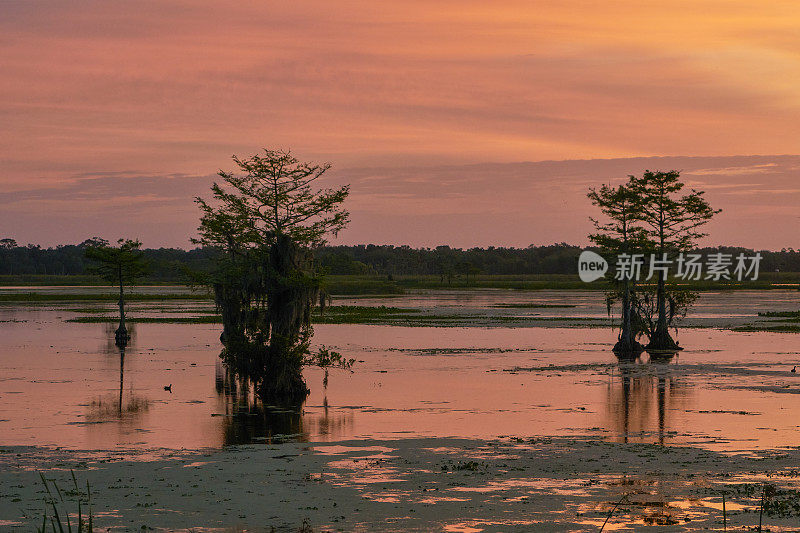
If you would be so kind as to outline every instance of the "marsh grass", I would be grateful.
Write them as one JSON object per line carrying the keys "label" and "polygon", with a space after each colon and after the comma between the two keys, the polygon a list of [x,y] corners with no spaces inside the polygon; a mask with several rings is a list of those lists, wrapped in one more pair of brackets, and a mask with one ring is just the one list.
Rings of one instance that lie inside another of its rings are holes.
{"label": "marsh grass", "polygon": [[733,331],[742,332],[770,332],[793,333],[800,333],[800,311],[766,311],[758,313],[758,318],[769,319],[732,328]]}
{"label": "marsh grass", "polygon": [[520,309],[548,309],[571,308],[577,307],[576,305],[564,304],[553,304],[531,303],[502,303],[489,306],[495,308]]}
{"label": "marsh grass", "polygon": [[107,305],[103,307],[91,307],[69,308],[62,309],[65,311],[83,314],[97,314],[106,313],[112,311]]}
{"label": "marsh grass", "polygon": [[[613,287],[609,277],[590,283],[584,283],[578,277],[576,269],[575,274],[538,274],[516,275],[478,275],[468,279],[464,277],[453,279],[449,282],[436,275],[414,276],[395,276],[397,284],[404,289],[490,289],[533,290],[574,290],[605,291]],[[700,291],[795,289],[800,288],[800,273],[768,273],[762,272],[758,280],[721,280],[717,281],[707,280],[676,280],[677,285],[691,290]]]}
{"label": "marsh grass", "polygon": [[764,332],[787,333],[800,333],[800,324],[791,324],[785,323],[775,324],[766,323],[762,324],[751,324],[743,326],[739,326],[732,328],[732,331],[741,332]]}
{"label": "marsh grass", "polygon": [[120,404],[120,398],[114,394],[95,399],[89,405],[89,411],[86,417],[87,423],[98,423],[107,421],[118,420],[127,417],[133,417],[148,411],[150,407],[150,401],[146,398],[134,395],[132,392],[126,402]]}
{"label": "marsh grass", "polygon": [[312,317],[312,321],[316,323],[331,324],[358,324],[381,323],[402,317],[419,314],[420,310],[417,309],[381,306],[374,307],[370,306],[327,306],[324,310],[316,309]]}
{"label": "marsh grass", "polygon": [[[126,317],[126,322],[135,323],[154,323],[177,324],[217,324],[222,322],[220,315],[208,315],[206,316],[195,316],[183,317],[179,316],[171,317]],[[103,316],[89,316],[87,317],[78,317],[65,320],[65,322],[78,323],[114,323],[119,321],[119,317]]]}
{"label": "marsh grass", "polygon": [[[44,499],[45,507],[42,519],[42,526],[36,529],[40,533],[45,533],[51,530],[56,533],[93,533],[93,518],[91,504],[91,490],[87,479],[85,494],[79,487],[73,470],[70,469],[73,485],[71,489],[62,491],[54,480],[49,481],[40,471],[39,474],[46,493]],[[70,503],[77,504],[77,513],[72,514],[64,507]],[[84,503],[88,512],[87,516],[83,515]],[[52,508],[52,516],[48,513]],[[73,518],[75,527],[73,529]]]}
{"label": "marsh grass", "polygon": [[762,317],[775,318],[795,318],[800,319],[800,311],[782,311],[778,312],[772,311],[766,312],[759,312],[758,316]]}
{"label": "marsh grass", "polygon": [[[554,324],[569,327],[606,327],[607,319],[587,317],[494,316],[483,314],[454,313],[450,314],[427,314],[423,309],[380,306],[343,306],[328,306],[323,310],[316,308],[312,315],[312,322],[318,324],[357,324],[394,325],[414,327],[450,327],[470,325],[505,326],[532,324]],[[221,324],[221,316],[205,310],[192,310],[193,313],[210,313],[202,316],[127,316],[126,321],[133,323],[192,324]],[[114,323],[119,320],[115,316],[92,315],[66,319],[66,322],[81,323]]]}
{"label": "marsh grass", "polygon": [[628,494],[622,494],[624,495],[620,498],[609,512],[599,531],[601,533],[604,531],[605,527],[618,507],[628,498]]}
{"label": "marsh grass", "polygon": [[[355,296],[389,296],[402,294],[409,290],[443,289],[448,290],[481,289],[606,291],[612,287],[610,280],[604,279],[588,284],[581,281],[576,274],[481,275],[444,280],[439,275],[395,275],[393,279],[383,275],[326,275],[326,290],[330,295]],[[31,292],[0,293],[0,302],[99,301],[116,301],[117,296],[113,294],[53,294],[37,292],[36,286],[95,286],[103,284],[99,279],[89,276],[0,276],[0,286],[30,286]],[[678,285],[697,291],[800,289],[800,273],[790,272],[772,273],[763,271],[758,280],[730,281],[693,280]],[[211,299],[210,295],[178,293],[166,294],[143,294],[131,294],[131,301],[197,299]],[[170,282],[147,281],[147,285],[162,286],[184,286],[174,280]],[[146,286],[139,286],[138,290],[146,290]]]}

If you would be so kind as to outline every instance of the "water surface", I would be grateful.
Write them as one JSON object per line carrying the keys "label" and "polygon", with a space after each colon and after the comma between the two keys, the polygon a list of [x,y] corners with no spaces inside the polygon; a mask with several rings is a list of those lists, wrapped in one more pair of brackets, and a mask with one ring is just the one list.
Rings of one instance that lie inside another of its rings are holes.
{"label": "water surface", "polygon": [[[87,449],[199,448],[290,439],[325,442],[366,438],[548,436],[588,435],[614,441],[692,444],[716,450],[739,451],[800,445],[800,375],[788,371],[800,361],[800,342],[795,334],[737,333],[720,329],[685,329],[678,336],[686,350],[671,360],[621,363],[609,352],[616,335],[608,328],[408,327],[368,325],[316,325],[314,340],[357,360],[353,373],[332,370],[327,390],[322,385],[322,371],[311,368],[305,371],[312,392],[301,412],[284,412],[259,406],[247,385],[229,377],[219,363],[219,324],[136,324],[132,344],[121,354],[112,343],[113,326],[64,322],[77,314],[69,302],[56,305],[1,305],[0,319],[0,445],[43,445]],[[523,313],[564,317],[603,317],[607,314],[601,292],[448,291],[391,298],[344,299],[334,303],[444,309],[468,314]],[[721,321],[751,317],[764,310],[795,310],[800,306],[796,291],[705,294],[693,313],[696,318]],[[131,310],[195,313],[209,302],[180,301],[154,304],[136,303]],[[515,309],[494,307],[501,303],[533,303],[575,307]],[[112,311],[112,302],[97,307]]]}

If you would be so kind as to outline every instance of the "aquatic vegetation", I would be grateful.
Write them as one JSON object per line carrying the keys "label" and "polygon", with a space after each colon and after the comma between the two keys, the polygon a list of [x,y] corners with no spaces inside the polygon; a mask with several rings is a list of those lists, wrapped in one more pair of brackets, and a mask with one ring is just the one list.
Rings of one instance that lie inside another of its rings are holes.
{"label": "aquatic vegetation", "polygon": [[491,305],[490,307],[495,308],[524,309],[545,309],[568,308],[573,308],[577,307],[576,305],[564,304],[548,304],[531,302],[533,303],[504,303]]}
{"label": "aquatic vegetation", "polygon": [[794,324],[786,324],[782,323],[778,324],[761,323],[759,324],[753,324],[733,327],[731,331],[742,332],[764,332],[787,333],[800,333],[800,325]]}
{"label": "aquatic vegetation", "polygon": [[148,411],[150,407],[150,401],[146,398],[132,394],[125,403],[120,403],[119,398],[114,395],[110,395],[92,400],[88,407],[88,412],[86,416],[87,423],[96,423],[119,419],[138,415]]}
{"label": "aquatic vegetation", "polygon": [[[175,324],[218,324],[222,323],[222,318],[218,315],[206,315],[202,316],[193,316],[183,317],[179,316],[159,317],[127,317],[126,321],[130,323],[152,323]],[[119,318],[107,316],[89,316],[87,317],[78,317],[67,319],[64,322],[79,323],[115,323]]]}
{"label": "aquatic vegetation", "polygon": [[474,472],[487,469],[489,465],[483,462],[471,460],[463,461],[454,461],[450,460],[441,466],[441,470],[445,472],[450,471],[467,471]]}
{"label": "aquatic vegetation", "polygon": [[340,353],[329,349],[323,345],[315,352],[310,352],[303,361],[303,366],[315,366],[324,370],[323,387],[327,388],[329,376],[329,368],[345,370],[352,372],[352,368],[356,360],[353,358],[348,359],[343,357]]}
{"label": "aquatic vegetation", "polygon": [[762,317],[777,318],[800,318],[800,311],[782,311],[780,312],[759,312],[758,316]]}
{"label": "aquatic vegetation", "polygon": [[[91,503],[91,489],[87,480],[85,493],[79,489],[74,471],[70,470],[73,483],[73,489],[62,491],[55,481],[49,480],[40,472],[40,477],[47,495],[44,499],[45,507],[42,519],[42,526],[36,529],[38,533],[47,533],[51,528],[54,533],[73,533],[73,521],[74,517],[75,533],[93,533],[93,517]],[[71,500],[65,500],[65,496],[72,498],[71,502],[77,504],[77,512],[71,514],[62,507]],[[85,516],[83,515],[84,505],[89,513]],[[48,508],[52,510],[52,515],[48,515]],[[56,494],[50,490],[51,484]],[[50,528],[48,530],[48,517]]]}
{"label": "aquatic vegetation", "polygon": [[355,324],[380,323],[410,315],[415,315],[420,313],[419,309],[404,308],[381,306],[374,307],[366,306],[327,306],[323,309],[317,309],[312,317],[313,322],[328,324]]}

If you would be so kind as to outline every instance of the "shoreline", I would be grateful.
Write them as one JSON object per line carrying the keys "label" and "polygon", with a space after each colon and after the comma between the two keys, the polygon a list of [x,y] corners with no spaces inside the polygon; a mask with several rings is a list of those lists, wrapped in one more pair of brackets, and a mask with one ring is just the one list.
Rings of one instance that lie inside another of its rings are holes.
{"label": "shoreline", "polygon": [[[775,532],[796,524],[798,500],[796,468],[800,467],[800,449],[770,450],[753,453],[723,454],[696,447],[613,443],[595,439],[510,437],[487,440],[440,438],[228,446],[220,450],[172,451],[155,460],[120,459],[120,451],[89,452],[6,446],[0,454],[0,486],[4,487],[0,511],[10,529],[22,531],[41,521],[44,491],[37,470],[63,488],[72,486],[71,468],[80,486],[89,481],[96,527],[115,531],[234,531],[235,526],[247,531],[297,531],[305,521],[315,531],[529,531],[534,524],[537,531],[597,531],[616,501],[625,495],[628,502],[617,509],[608,524],[615,529],[669,524],[667,531],[690,531],[719,528],[721,495],[726,493],[728,526],[733,529],[757,524],[761,482],[768,481],[777,491],[764,523]],[[788,516],[780,517],[777,508],[789,508]]]}

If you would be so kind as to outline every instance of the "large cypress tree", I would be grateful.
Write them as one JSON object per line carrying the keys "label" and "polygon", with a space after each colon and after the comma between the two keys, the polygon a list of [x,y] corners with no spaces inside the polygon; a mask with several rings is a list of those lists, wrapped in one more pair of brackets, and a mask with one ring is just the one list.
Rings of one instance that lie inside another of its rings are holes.
{"label": "large cypress tree", "polygon": [[265,150],[264,154],[244,159],[233,157],[240,173],[219,171],[220,181],[211,185],[213,200],[195,199],[203,214],[195,243],[219,249],[220,253],[215,272],[208,280],[223,318],[223,358],[234,371],[254,381],[263,400],[273,403],[297,403],[306,397],[308,389],[302,376],[302,366],[309,354],[309,345],[313,332],[310,322],[312,308],[320,298],[321,276],[313,262],[313,249],[325,243],[326,236],[344,229],[350,214],[341,206],[349,193],[348,184],[335,189],[319,189],[316,183],[331,166],[301,162],[287,151]]}
{"label": "large cypress tree", "polygon": [[[646,170],[641,177],[630,176],[629,187],[638,199],[639,205],[637,216],[641,223],[658,259],[674,257],[677,253],[687,251],[694,247],[697,240],[707,235],[699,229],[711,220],[713,216],[722,210],[713,210],[703,196],[705,192],[692,189],[684,195],[685,184],[680,180],[680,173],[675,170],[664,172]],[[657,282],[656,299],[658,319],[646,350],[651,351],[675,351],[680,349],[669,333],[669,322],[667,314],[666,273],[660,269]]]}
{"label": "large cypress tree", "polygon": [[[605,255],[616,256],[623,254],[630,254],[641,249],[645,239],[644,231],[639,225],[639,214],[640,204],[637,196],[628,185],[611,186],[604,185],[597,189],[591,188],[588,196],[594,205],[598,207],[604,216],[605,220],[591,219],[597,232],[589,235],[590,240],[597,244]],[[622,314],[618,341],[614,347],[614,352],[622,356],[639,354],[644,350],[636,339],[636,333],[633,327],[633,317],[632,286],[635,281],[624,277],[617,280],[617,286],[608,297],[610,302],[617,299],[621,300]]]}

